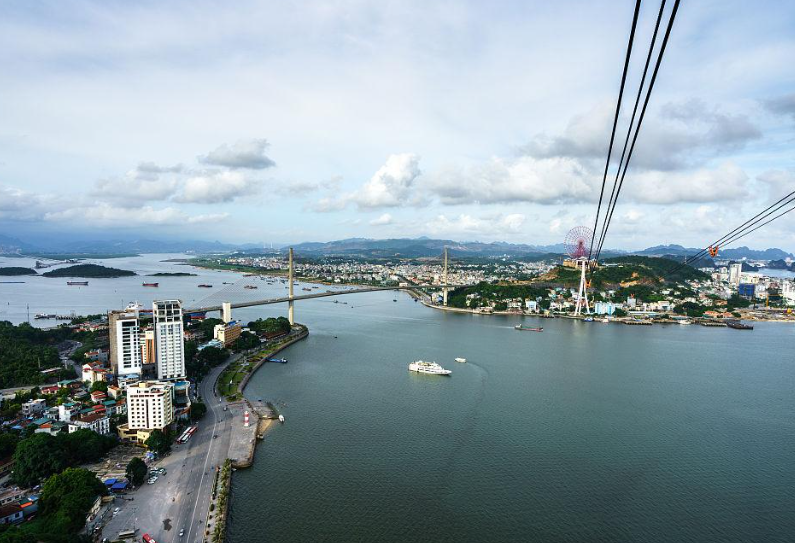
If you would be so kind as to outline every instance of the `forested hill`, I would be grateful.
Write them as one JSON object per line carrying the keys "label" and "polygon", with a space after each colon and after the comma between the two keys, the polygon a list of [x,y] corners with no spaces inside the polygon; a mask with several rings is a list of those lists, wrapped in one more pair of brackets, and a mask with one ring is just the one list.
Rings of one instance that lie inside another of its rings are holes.
{"label": "forested hill", "polygon": [[40,370],[60,366],[60,360],[55,346],[72,332],[67,328],[46,331],[33,327],[26,323],[16,326],[7,321],[0,321],[0,388],[9,388],[18,386],[42,384],[44,380]]}
{"label": "forested hill", "polygon": [[[613,286],[626,286],[635,284],[644,285],[661,285],[667,282],[677,282],[708,279],[708,275],[690,266],[680,266],[677,262],[664,258],[627,255],[604,260],[601,265],[589,274],[589,278],[593,287],[598,288]],[[580,274],[576,269],[559,266],[550,273],[540,277],[541,281],[572,285],[579,284]]]}
{"label": "forested hill", "polygon": [[78,265],[57,269],[41,274],[46,277],[64,277],[87,278],[113,278],[137,275],[132,271],[119,269],[92,264],[80,264]]}

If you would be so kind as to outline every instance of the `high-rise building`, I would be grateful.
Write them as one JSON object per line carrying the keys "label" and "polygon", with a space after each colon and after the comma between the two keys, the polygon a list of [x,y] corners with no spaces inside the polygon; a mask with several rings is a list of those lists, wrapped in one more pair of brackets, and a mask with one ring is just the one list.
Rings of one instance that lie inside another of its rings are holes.
{"label": "high-rise building", "polygon": [[141,370],[141,350],[140,346],[138,312],[134,311],[113,311],[108,314],[111,371],[117,375],[139,374]]}
{"label": "high-rise building", "polygon": [[742,272],[742,263],[732,263],[729,268],[729,282],[735,285],[739,285]]}
{"label": "high-rise building", "polygon": [[142,331],[140,337],[141,353],[143,376],[147,378],[153,378],[156,374],[156,359],[155,336],[153,328]]}
{"label": "high-rise building", "polygon": [[158,379],[162,380],[177,379],[182,379],[186,377],[184,354],[183,326],[181,302],[177,300],[153,301],[154,336],[155,358]]}
{"label": "high-rise building", "polygon": [[128,430],[144,430],[163,429],[174,421],[173,396],[173,387],[172,383],[145,381],[129,387],[127,391]]}

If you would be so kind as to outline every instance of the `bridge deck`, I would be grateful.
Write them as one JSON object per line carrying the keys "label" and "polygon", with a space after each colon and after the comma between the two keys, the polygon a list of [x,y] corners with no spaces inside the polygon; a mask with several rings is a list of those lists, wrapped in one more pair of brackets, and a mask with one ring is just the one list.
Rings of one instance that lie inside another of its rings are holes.
{"label": "bridge deck", "polygon": [[[366,287],[346,290],[321,292],[303,295],[293,296],[292,301],[311,299],[342,295],[370,292],[396,290],[409,290],[428,287],[414,285],[412,286]],[[232,309],[239,308],[285,303],[291,300],[288,295],[283,297],[234,303],[231,304]],[[185,309],[185,313],[194,312],[198,312],[221,311],[221,305],[214,305],[208,306]],[[430,288],[444,288],[441,286],[434,286]],[[448,285],[448,289],[456,287],[452,285]]]}

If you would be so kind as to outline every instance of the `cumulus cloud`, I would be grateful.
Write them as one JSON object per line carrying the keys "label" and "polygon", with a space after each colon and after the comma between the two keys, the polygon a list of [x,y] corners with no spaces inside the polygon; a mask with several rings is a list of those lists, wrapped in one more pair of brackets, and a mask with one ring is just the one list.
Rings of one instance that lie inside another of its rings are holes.
{"label": "cumulus cloud", "polygon": [[385,162],[366,183],[356,190],[339,197],[326,197],[314,203],[311,207],[314,211],[325,212],[342,210],[350,204],[355,204],[360,210],[369,210],[381,208],[398,207],[417,202],[413,192],[415,182],[421,174],[419,166],[419,157],[413,153],[391,154]]}
{"label": "cumulus cloud", "polygon": [[350,200],[354,202],[361,208],[369,209],[383,207],[397,207],[407,203],[414,183],[421,172],[419,168],[419,156],[409,153],[390,155],[385,163],[362,188],[350,196]]}
{"label": "cumulus cloud", "polygon": [[391,214],[385,213],[380,216],[370,221],[369,224],[375,226],[383,226],[393,224],[394,220]]}
{"label": "cumulus cloud", "polygon": [[770,111],[776,114],[791,116],[795,120],[795,93],[785,95],[769,99],[763,102],[764,106]]}
{"label": "cumulus cloud", "polygon": [[91,193],[95,197],[104,201],[113,202],[118,205],[126,207],[135,207],[145,202],[166,200],[175,194],[179,183],[174,179],[162,180],[157,177],[150,179],[129,175],[122,178],[110,178],[97,181]]}
{"label": "cumulus cloud", "polygon": [[575,159],[559,157],[539,159],[526,156],[513,159],[494,158],[489,162],[464,169],[449,169],[433,176],[427,184],[427,188],[445,204],[461,204],[478,203],[485,204],[521,202],[533,202],[545,204],[551,204],[592,201],[597,193],[595,182],[596,176],[588,172],[580,162]]}
{"label": "cumulus cloud", "polygon": [[[656,114],[648,115],[641,129],[632,158],[631,167],[656,170],[673,170],[697,167],[707,159],[740,149],[749,143],[761,138],[761,132],[748,116],[740,113],[727,113],[698,100],[672,102],[662,105]],[[605,161],[615,106],[604,103],[585,113],[573,115],[562,135],[551,137],[544,135],[537,136],[519,149],[522,153],[538,158],[564,157],[587,161]],[[622,117],[617,134],[613,158],[620,156],[629,119]]]}
{"label": "cumulus cloud", "polygon": [[261,182],[251,178],[239,171],[221,170],[211,170],[197,173],[188,178],[182,185],[180,193],[174,196],[173,200],[182,203],[218,203],[229,202],[237,198],[257,194],[261,188]]}
{"label": "cumulus cloud", "polygon": [[740,167],[731,162],[727,162],[714,169],[703,168],[686,172],[645,172],[626,179],[622,194],[632,201],[651,204],[702,203],[737,200],[746,197],[748,176]]}
{"label": "cumulus cloud", "polygon": [[267,139],[247,139],[239,140],[232,145],[224,144],[206,155],[198,158],[200,162],[205,164],[236,169],[254,169],[258,170],[272,167],[276,165],[272,159],[265,155],[265,151],[269,146]]}
{"label": "cumulus cloud", "polygon": [[757,180],[763,183],[767,186],[772,197],[776,198],[781,197],[795,189],[795,170],[767,170],[756,177]]}

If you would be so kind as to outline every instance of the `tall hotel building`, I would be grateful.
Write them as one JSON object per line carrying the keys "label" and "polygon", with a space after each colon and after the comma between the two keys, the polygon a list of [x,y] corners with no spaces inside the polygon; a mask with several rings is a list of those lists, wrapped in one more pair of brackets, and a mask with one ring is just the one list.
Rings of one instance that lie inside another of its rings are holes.
{"label": "tall hotel building", "polygon": [[108,316],[110,348],[110,361],[112,373],[118,375],[140,374],[142,366],[138,312],[134,310],[118,311],[110,312]]}
{"label": "tall hotel building", "polygon": [[173,395],[173,384],[156,382],[141,382],[127,388],[127,401],[128,429],[133,430],[144,430],[163,429],[174,421]]}
{"label": "tall hotel building", "polygon": [[182,379],[186,377],[184,354],[182,310],[180,300],[166,300],[153,302],[155,360],[157,371],[157,378],[161,380]]}

